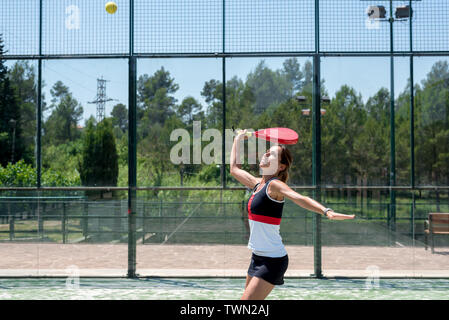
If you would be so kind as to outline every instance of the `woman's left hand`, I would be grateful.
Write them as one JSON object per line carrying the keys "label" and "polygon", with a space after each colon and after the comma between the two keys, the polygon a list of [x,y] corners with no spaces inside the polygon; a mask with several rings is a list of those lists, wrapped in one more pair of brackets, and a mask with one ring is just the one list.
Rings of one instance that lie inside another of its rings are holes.
{"label": "woman's left hand", "polygon": [[341,220],[354,219],[355,215],[347,215],[335,212],[331,210],[327,212],[327,215],[328,219],[335,220]]}

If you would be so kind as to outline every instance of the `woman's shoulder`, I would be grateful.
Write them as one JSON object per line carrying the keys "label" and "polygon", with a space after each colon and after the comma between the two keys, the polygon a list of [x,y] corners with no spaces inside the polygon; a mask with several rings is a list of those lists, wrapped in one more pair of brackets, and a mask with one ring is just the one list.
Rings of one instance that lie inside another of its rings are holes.
{"label": "woman's shoulder", "polygon": [[279,192],[281,188],[282,189],[287,186],[288,188],[288,185],[284,182],[278,178],[274,179],[273,178],[270,182],[270,190],[273,190],[275,192]]}
{"label": "woman's shoulder", "polygon": [[[279,201],[283,201],[284,199],[283,195],[279,192],[279,187],[281,187],[283,183],[285,186],[286,184],[278,178],[276,178],[271,180],[267,190],[269,196],[275,200]],[[274,185],[274,189],[273,187]]]}
{"label": "woman's shoulder", "polygon": [[276,177],[272,179],[271,183],[274,183],[274,185],[287,185],[286,183],[282,181],[279,177]]}

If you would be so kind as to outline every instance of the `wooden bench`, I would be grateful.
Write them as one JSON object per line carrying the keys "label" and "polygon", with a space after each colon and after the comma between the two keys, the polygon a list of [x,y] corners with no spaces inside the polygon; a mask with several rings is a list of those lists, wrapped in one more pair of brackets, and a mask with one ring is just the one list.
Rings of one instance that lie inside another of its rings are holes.
{"label": "wooden bench", "polygon": [[434,254],[434,235],[449,235],[449,213],[429,213],[428,219],[424,223],[425,245],[425,250],[427,250],[428,244],[428,237],[430,237],[431,243],[431,249]]}

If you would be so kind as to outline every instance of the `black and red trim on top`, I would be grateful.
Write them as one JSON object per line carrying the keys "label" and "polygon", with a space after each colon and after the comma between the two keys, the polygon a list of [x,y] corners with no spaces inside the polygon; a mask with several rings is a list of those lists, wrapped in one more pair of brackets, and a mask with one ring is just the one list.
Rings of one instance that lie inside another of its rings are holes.
{"label": "black and red trim on top", "polygon": [[247,205],[248,215],[249,220],[275,225],[280,225],[282,217],[282,213],[283,207],[285,201],[278,201],[270,198],[268,194],[267,189],[269,182],[274,179],[278,179],[277,177],[273,177],[266,182],[262,189],[255,193],[254,193],[259,185],[259,183],[254,187],[252,196],[250,198]]}

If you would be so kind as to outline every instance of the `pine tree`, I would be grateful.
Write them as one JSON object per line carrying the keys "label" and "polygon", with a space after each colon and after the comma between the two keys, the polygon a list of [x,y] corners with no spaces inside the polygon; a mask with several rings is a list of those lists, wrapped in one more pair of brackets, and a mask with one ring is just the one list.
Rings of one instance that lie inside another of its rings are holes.
{"label": "pine tree", "polygon": [[[8,70],[5,64],[5,60],[0,59],[0,165],[5,166],[10,162],[16,162],[22,158],[23,148],[23,142],[21,139],[21,127],[20,110],[15,95],[8,76]],[[2,57],[4,53],[4,48],[3,41],[0,34],[0,57]]]}
{"label": "pine tree", "polygon": [[112,125],[109,119],[101,121],[95,128],[93,121],[88,121],[83,141],[82,160],[79,165],[80,178],[84,186],[116,186],[118,178],[118,157]]}

